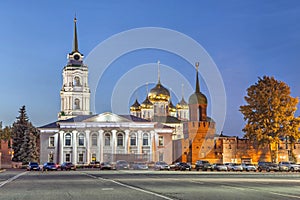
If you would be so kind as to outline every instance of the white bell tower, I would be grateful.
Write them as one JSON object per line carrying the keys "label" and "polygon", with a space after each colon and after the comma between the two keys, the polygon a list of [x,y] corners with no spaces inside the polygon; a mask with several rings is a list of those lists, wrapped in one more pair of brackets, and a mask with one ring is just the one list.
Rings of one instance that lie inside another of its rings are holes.
{"label": "white bell tower", "polygon": [[83,54],[80,53],[78,49],[77,30],[76,24],[77,20],[75,16],[74,21],[74,34],[73,49],[71,53],[69,53],[67,57],[68,61],[67,65],[64,67],[62,75],[63,75],[63,83],[62,88],[60,92],[61,102],[61,110],[58,114],[58,119],[63,120],[71,118],[80,115],[87,115],[91,114],[90,109],[90,90],[88,84],[88,68],[83,62]]}

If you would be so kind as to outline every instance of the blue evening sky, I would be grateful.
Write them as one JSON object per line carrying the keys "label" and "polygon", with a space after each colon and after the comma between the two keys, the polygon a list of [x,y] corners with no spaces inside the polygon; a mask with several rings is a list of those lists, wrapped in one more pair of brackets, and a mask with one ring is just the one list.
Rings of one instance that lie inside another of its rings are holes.
{"label": "blue evening sky", "polygon": [[[288,84],[291,88],[292,96],[296,97],[300,96],[300,1],[294,0],[242,0],[182,1],[170,0],[88,1],[7,1],[1,2],[0,13],[1,24],[0,39],[1,96],[0,113],[0,120],[5,125],[11,125],[16,119],[20,106],[25,105],[30,120],[36,127],[55,121],[60,110],[60,97],[59,93],[62,86],[62,70],[67,61],[66,56],[72,50],[73,30],[73,19],[76,12],[78,29],[79,49],[86,57],[100,44],[115,35],[135,28],[154,27],[163,28],[176,31],[190,37],[204,48],[218,68],[224,83],[226,94],[226,116],[223,131],[226,135],[243,135],[241,130],[244,124],[243,117],[239,111],[239,107],[245,103],[243,98],[246,94],[246,89],[264,75],[272,76]],[[148,69],[153,69],[153,73],[140,73],[137,78],[145,78],[145,83],[136,86],[136,90],[128,92],[130,96],[130,102],[126,104],[125,111],[137,97],[140,103],[145,99],[147,83],[150,77],[157,81],[157,68],[155,63],[160,59],[161,67],[161,83],[172,91],[172,100],[175,105],[181,98],[181,80],[169,74],[164,66],[167,66],[182,75],[191,85],[193,90],[195,83],[195,70],[192,64],[185,59],[171,52],[153,48],[146,48],[129,52],[120,56],[110,64],[100,78],[95,96],[94,103],[96,113],[113,110],[118,114],[124,114],[124,109],[112,108],[111,104],[113,92],[119,84],[127,85],[124,81],[118,82],[139,66],[146,65]],[[209,99],[218,97],[212,96],[204,76],[200,78],[201,90]],[[191,94],[188,89],[184,90],[183,94],[186,102]],[[167,85],[170,81],[178,85],[178,89],[171,90],[175,86]],[[175,42],[171,45],[181,48],[182,43]],[[156,82],[150,81],[148,86],[150,90]],[[201,56],[199,56],[200,68],[205,68],[205,62],[201,66]],[[131,39],[127,41],[129,46],[136,41]],[[119,48],[118,44],[114,44],[112,51]],[[209,104],[209,109],[214,106]],[[100,60],[102,55],[98,55]]]}

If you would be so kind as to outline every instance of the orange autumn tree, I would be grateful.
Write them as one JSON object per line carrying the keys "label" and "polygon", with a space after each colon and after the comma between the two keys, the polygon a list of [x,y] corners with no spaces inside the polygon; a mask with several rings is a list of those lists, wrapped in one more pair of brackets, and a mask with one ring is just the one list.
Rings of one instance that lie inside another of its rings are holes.
{"label": "orange autumn tree", "polygon": [[296,109],[297,111],[298,98],[291,97],[290,87],[285,83],[281,81],[278,81],[273,77],[264,76],[263,78],[259,78],[258,82],[250,86],[247,90],[247,96],[244,97],[247,105],[240,106],[240,110],[244,117],[246,124],[242,131],[245,132],[245,138],[249,138],[250,140],[254,141],[261,147],[269,147],[271,154],[271,158],[273,162],[277,162],[278,150],[278,146],[280,139],[286,139],[291,145],[300,138],[299,129],[300,118],[294,116]]}

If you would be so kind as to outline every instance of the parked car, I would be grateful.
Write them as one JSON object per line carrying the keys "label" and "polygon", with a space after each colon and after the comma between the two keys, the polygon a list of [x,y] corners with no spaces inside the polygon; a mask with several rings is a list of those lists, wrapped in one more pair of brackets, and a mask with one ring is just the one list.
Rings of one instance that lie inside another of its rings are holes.
{"label": "parked car", "polygon": [[289,167],[285,165],[282,165],[278,164],[279,168],[279,171],[283,172],[282,171],[288,172],[289,171]]}
{"label": "parked car", "polygon": [[119,170],[125,169],[129,169],[129,165],[127,161],[123,160],[118,160],[116,163],[116,169]]}
{"label": "parked car", "polygon": [[279,165],[275,163],[269,162],[258,162],[258,165],[257,170],[260,172],[264,170],[268,172],[273,171],[279,171]]}
{"label": "parked car", "polygon": [[212,166],[208,161],[204,160],[198,160],[197,162],[196,160],[195,167],[195,168],[197,171],[202,170],[202,171],[213,170],[212,167]]}
{"label": "parked car", "polygon": [[108,170],[111,170],[112,168],[112,166],[110,162],[101,162],[100,165],[100,170],[106,170],[104,169]]}
{"label": "parked car", "polygon": [[135,170],[148,170],[148,165],[146,163],[140,162],[136,162],[138,163],[133,163],[132,168]]}
{"label": "parked car", "polygon": [[237,163],[233,163],[232,165],[232,169],[230,170],[234,171],[238,171],[242,172],[243,170],[243,166],[242,165]]}
{"label": "parked car", "polygon": [[256,172],[257,170],[256,166],[252,164],[248,163],[242,163],[243,170],[249,172],[249,171],[253,171]]}
{"label": "parked car", "polygon": [[159,161],[154,164],[154,169],[157,170],[168,170],[169,172],[170,168],[170,167],[166,162],[162,161]]}
{"label": "parked car", "polygon": [[29,164],[27,166],[27,171],[33,171],[31,170],[39,171],[40,169],[39,164],[36,162],[29,162]]}
{"label": "parked car", "polygon": [[218,171],[227,171],[227,166],[224,164],[220,163],[217,163],[213,164],[213,165],[212,169]]}
{"label": "parked car", "polygon": [[61,164],[60,168],[62,171],[64,170],[68,171],[66,170],[76,170],[76,167],[73,163],[69,162],[65,162]]}
{"label": "parked car", "polygon": [[187,170],[191,171],[191,165],[187,164],[189,163],[181,162],[179,162],[175,164],[174,168],[175,172],[177,170],[183,171]]}
{"label": "parked car", "polygon": [[100,168],[100,162],[98,161],[92,161],[91,163],[90,161],[89,167],[94,168]]}
{"label": "parked car", "polygon": [[232,167],[233,163],[225,163],[226,168],[227,166],[227,171],[231,171],[232,169]]}
{"label": "parked car", "polygon": [[58,165],[57,165],[53,162],[45,162],[43,165],[43,171],[49,171],[47,170],[56,171],[58,170]]}
{"label": "parked car", "polygon": [[294,172],[295,171],[300,171],[300,165],[299,165],[295,163],[290,161],[285,161],[287,162],[281,162],[279,163],[279,167],[283,167],[284,166],[288,167],[288,171]]}

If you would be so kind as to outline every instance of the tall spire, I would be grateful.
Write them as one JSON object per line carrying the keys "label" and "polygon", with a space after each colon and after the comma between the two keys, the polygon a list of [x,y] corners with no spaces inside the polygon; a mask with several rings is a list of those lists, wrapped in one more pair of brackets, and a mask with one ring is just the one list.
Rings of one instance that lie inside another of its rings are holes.
{"label": "tall spire", "polygon": [[199,82],[198,74],[199,62],[196,62],[195,64],[197,73],[196,74],[196,88],[195,93],[200,93],[200,89]]}
{"label": "tall spire", "polygon": [[73,51],[71,52],[80,52],[78,51],[78,47],[77,32],[77,28],[76,24],[77,20],[76,18],[76,14],[75,13],[74,22],[74,36],[73,47]]}
{"label": "tall spire", "polygon": [[184,97],[184,84],[182,82],[182,92],[181,90],[182,94],[182,100]]}
{"label": "tall spire", "polygon": [[160,85],[160,61],[158,59],[157,63],[158,67],[158,82]]}

